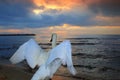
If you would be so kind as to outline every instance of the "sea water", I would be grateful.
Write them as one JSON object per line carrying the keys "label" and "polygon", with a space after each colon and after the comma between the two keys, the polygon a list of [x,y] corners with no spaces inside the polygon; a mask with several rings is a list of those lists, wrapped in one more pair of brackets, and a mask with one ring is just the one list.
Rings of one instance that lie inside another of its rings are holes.
{"label": "sea water", "polygon": [[1,57],[4,58],[8,58],[12,56],[14,52],[18,49],[18,47],[24,43],[25,42],[32,38],[34,38],[34,36],[0,36],[0,59]]}

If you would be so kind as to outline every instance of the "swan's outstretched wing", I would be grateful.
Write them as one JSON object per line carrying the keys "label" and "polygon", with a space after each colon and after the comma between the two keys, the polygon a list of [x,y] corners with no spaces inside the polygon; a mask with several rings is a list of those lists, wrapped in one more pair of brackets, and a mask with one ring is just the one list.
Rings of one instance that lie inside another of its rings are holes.
{"label": "swan's outstretched wing", "polygon": [[10,61],[14,64],[18,63],[26,59],[27,62],[30,67],[33,68],[37,65],[37,60],[41,52],[42,54],[43,51],[39,45],[37,44],[35,40],[31,39],[25,43],[19,47],[19,48],[15,53],[10,59]]}
{"label": "swan's outstretched wing", "polygon": [[76,71],[73,66],[71,55],[71,46],[70,41],[67,40],[63,42],[54,48],[49,52],[49,56],[47,62],[42,65],[41,66],[33,76],[31,80],[43,80],[47,78],[52,78],[53,75],[61,65],[61,64],[65,64],[63,65],[67,64],[67,66],[70,72],[74,75],[76,74]]}
{"label": "swan's outstretched wing", "polygon": [[27,46],[27,42],[25,43],[19,47],[19,48],[13,55],[10,59],[10,61],[14,64],[18,63],[24,60],[25,59],[24,55],[25,57],[25,51]]}
{"label": "swan's outstretched wing", "polygon": [[33,76],[31,80],[48,80],[53,77],[53,75],[61,65],[62,64],[60,59],[58,58],[53,61],[47,66],[46,67],[46,63],[42,64]]}
{"label": "swan's outstretched wing", "polygon": [[[52,64],[53,61],[59,58],[60,59],[63,65],[66,65],[67,64],[67,66],[70,72],[74,75],[76,74],[76,71],[75,68],[73,67],[73,63],[72,63],[72,56],[71,56],[71,45],[69,40],[66,40],[62,42],[61,44],[58,45],[59,45],[54,48],[50,51],[49,55],[50,54],[48,59],[46,63],[46,68],[48,65]],[[52,71],[55,72],[55,71]],[[54,70],[54,69],[53,70]]]}

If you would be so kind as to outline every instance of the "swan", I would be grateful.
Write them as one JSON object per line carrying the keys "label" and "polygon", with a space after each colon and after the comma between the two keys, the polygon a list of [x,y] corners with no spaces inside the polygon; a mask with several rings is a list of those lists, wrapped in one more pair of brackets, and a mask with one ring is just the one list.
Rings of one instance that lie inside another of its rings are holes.
{"label": "swan", "polygon": [[[18,49],[13,55],[10,59],[10,61],[12,64],[16,64],[22,62],[24,60],[26,60],[29,66],[33,69],[37,66],[38,66],[38,67],[44,63],[45,63],[48,58],[49,54],[49,52],[45,52],[41,47],[41,46],[37,44],[37,43],[34,39],[30,39],[30,40],[21,45]],[[52,43],[52,47],[53,49],[56,45],[57,34],[55,33],[53,33],[51,39]]]}
{"label": "swan", "polygon": [[29,66],[33,69],[37,66],[39,66],[38,70],[36,72],[33,76],[31,80],[48,80],[52,78],[55,73],[59,68],[62,65],[67,65],[68,70],[74,75],[76,74],[76,71],[73,65],[72,60],[71,48],[71,44],[69,40],[65,40],[58,45],[56,47],[57,34],[55,33],[53,33],[51,38],[52,44],[52,49],[47,52],[46,52],[41,48],[34,39],[30,39],[30,40],[26,42],[18,48],[18,49],[13,55],[10,59],[10,61],[14,64],[16,64],[23,61],[24,60],[26,60]]}
{"label": "swan", "polygon": [[59,68],[62,64],[65,65],[67,65],[67,67],[71,74],[72,72],[72,75],[75,75],[76,73],[76,71],[74,67],[72,62],[71,49],[71,45],[69,40],[66,40],[64,41],[52,49],[51,50],[49,53],[49,56],[46,62],[39,67],[39,68],[33,76],[31,80],[48,80],[52,78],[55,73]]}

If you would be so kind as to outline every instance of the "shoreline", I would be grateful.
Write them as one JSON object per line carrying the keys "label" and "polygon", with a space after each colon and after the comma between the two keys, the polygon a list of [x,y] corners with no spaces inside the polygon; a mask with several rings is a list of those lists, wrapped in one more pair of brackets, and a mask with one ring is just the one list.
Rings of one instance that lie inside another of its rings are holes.
{"label": "shoreline", "polygon": [[0,65],[0,80],[20,80],[18,79],[23,80],[30,80],[32,76],[32,75],[26,72],[24,72],[22,68],[15,67],[10,65]]}
{"label": "shoreline", "polygon": [[[31,79],[34,74],[35,73],[31,73],[27,71],[26,72],[27,68],[21,68],[14,65],[10,65],[0,64],[0,80],[31,80]],[[76,78],[76,79],[74,77],[70,77],[61,75],[55,74],[52,79],[52,80],[82,80],[84,79],[80,79]]]}
{"label": "shoreline", "polygon": [[0,36],[35,36],[37,34],[0,34]]}
{"label": "shoreline", "polygon": [[[34,69],[31,73],[29,70],[28,66],[27,65],[22,63],[16,64],[12,64],[8,61],[10,60],[2,59],[0,59],[0,80],[31,80],[32,77],[36,71]],[[69,74],[66,75],[68,76],[62,75],[62,73],[59,74],[59,72],[62,72],[58,70],[54,75],[52,79],[53,80],[82,80],[84,79],[75,78]]]}
{"label": "shoreline", "polygon": [[[99,67],[94,69],[88,70],[90,71],[86,70],[88,68],[82,67],[75,67],[77,71],[77,74],[74,76],[71,74],[70,73],[67,69],[66,67],[62,66],[61,66],[54,75],[52,79],[53,80],[116,80],[120,79],[119,75],[118,77],[119,73],[116,74],[115,71],[108,70],[111,74],[106,73],[108,72],[100,71],[99,73],[100,68]],[[0,59],[0,80],[31,80],[32,76],[33,76],[37,69],[31,71],[26,64],[22,63],[16,64],[11,64],[9,60],[7,59]],[[112,76],[113,75],[115,76]]]}

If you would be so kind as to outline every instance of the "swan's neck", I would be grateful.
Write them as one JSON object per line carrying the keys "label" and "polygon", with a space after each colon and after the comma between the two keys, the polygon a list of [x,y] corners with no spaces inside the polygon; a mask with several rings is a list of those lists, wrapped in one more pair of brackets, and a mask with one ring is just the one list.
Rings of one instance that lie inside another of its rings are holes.
{"label": "swan's neck", "polygon": [[56,46],[57,36],[58,35],[54,34],[52,36],[52,48],[54,48]]}

